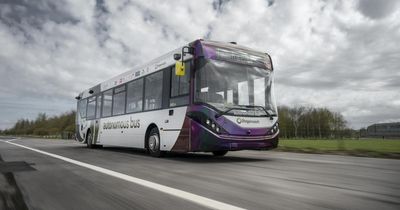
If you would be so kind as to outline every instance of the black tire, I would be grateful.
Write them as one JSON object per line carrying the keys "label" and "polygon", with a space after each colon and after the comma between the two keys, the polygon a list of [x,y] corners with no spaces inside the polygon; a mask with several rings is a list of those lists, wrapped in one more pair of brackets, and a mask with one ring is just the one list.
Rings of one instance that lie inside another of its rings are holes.
{"label": "black tire", "polygon": [[87,148],[95,148],[95,146],[92,142],[93,136],[92,137],[92,133],[90,130],[87,132],[86,139]]}
{"label": "black tire", "polygon": [[148,137],[146,141],[147,145],[146,145],[148,153],[152,156],[155,157],[161,157],[166,153],[160,150],[160,139],[159,132],[157,128],[152,128],[149,133]]}
{"label": "black tire", "polygon": [[214,151],[212,152],[214,156],[223,156],[227,154],[229,152],[227,151]]}

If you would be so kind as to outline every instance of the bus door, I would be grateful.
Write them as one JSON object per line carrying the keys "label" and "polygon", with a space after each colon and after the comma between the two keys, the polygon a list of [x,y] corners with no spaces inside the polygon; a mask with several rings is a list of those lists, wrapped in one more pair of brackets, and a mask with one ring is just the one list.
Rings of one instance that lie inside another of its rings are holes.
{"label": "bus door", "polygon": [[177,75],[176,72],[175,67],[172,67],[170,72],[170,89],[169,93],[168,110],[168,114],[169,128],[175,131],[173,136],[177,143],[174,148],[175,151],[182,151],[186,152],[189,151],[189,130],[190,126],[185,120],[186,113],[189,102],[190,80],[191,70],[190,66],[191,60],[185,62],[185,71],[183,75]]}

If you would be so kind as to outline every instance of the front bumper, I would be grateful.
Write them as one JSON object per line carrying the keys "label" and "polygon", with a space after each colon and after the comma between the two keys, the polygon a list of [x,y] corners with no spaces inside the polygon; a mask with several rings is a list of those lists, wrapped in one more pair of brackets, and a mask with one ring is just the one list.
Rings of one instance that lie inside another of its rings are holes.
{"label": "front bumper", "polygon": [[243,136],[223,135],[225,134],[218,135],[202,125],[192,120],[191,127],[191,151],[195,152],[200,151],[204,152],[219,151],[223,150],[225,151],[248,150],[267,150],[277,148],[279,139],[278,132],[272,135],[266,136]]}

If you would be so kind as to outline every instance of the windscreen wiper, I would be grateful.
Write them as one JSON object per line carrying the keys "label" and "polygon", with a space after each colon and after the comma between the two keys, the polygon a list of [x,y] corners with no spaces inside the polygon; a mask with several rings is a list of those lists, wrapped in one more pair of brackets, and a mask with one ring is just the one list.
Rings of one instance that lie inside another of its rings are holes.
{"label": "windscreen wiper", "polygon": [[250,110],[249,108],[235,107],[230,107],[232,108],[228,108],[227,110],[220,112],[214,116],[216,117],[214,118],[219,118],[219,117],[228,113],[233,110]]}
{"label": "windscreen wiper", "polygon": [[261,108],[266,114],[266,116],[272,118],[272,117],[277,115],[273,114],[270,114],[263,106],[249,105],[237,105],[240,107],[231,107],[226,110],[215,115],[215,118],[219,118],[221,116],[228,113],[233,110],[251,110],[255,108]]}
{"label": "windscreen wiper", "polygon": [[271,114],[269,113],[268,112],[264,107],[255,105],[240,105],[245,107],[248,108],[254,108],[252,109],[256,108],[260,108],[266,113],[267,117],[271,117]]}

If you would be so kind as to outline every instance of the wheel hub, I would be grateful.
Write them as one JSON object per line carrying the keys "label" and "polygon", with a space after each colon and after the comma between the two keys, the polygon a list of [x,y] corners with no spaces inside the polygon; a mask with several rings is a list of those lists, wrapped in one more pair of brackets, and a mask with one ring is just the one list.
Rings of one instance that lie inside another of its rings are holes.
{"label": "wheel hub", "polygon": [[150,135],[149,142],[149,149],[154,152],[157,152],[159,147],[159,139],[157,135],[152,135],[151,137]]}

